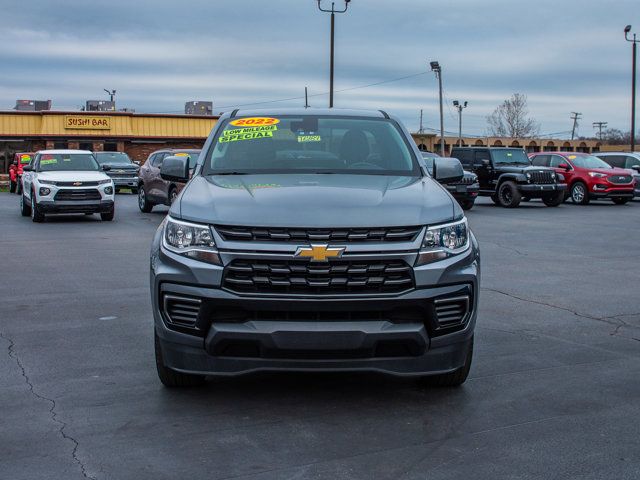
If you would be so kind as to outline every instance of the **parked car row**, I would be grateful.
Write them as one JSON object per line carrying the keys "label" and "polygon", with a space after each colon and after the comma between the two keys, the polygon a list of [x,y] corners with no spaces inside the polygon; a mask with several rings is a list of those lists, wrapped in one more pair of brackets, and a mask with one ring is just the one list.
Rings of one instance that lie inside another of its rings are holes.
{"label": "parked car row", "polygon": [[[640,197],[640,154],[620,153],[615,152],[591,154],[575,152],[538,152],[527,155],[523,148],[485,147],[453,147],[451,154],[452,160],[459,160],[467,173],[476,175],[478,184],[477,195],[490,197],[497,205],[508,208],[515,208],[523,201],[539,197],[548,207],[556,207],[568,199],[574,203],[584,205],[593,200],[609,199],[619,205],[625,204],[636,196]],[[469,203],[463,196],[464,187],[447,185],[447,189],[457,198],[462,206],[470,208]],[[423,154],[424,159],[435,154]],[[460,189],[456,196],[455,189]]]}

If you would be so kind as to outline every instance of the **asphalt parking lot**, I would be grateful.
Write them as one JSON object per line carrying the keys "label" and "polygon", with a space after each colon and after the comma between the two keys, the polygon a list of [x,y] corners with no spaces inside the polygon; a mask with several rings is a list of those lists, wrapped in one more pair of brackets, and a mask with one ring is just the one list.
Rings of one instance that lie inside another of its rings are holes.
{"label": "asphalt parking lot", "polygon": [[0,479],[174,479],[179,478],[246,479],[526,479],[530,478],[635,479],[640,478],[640,201],[620,207],[603,201],[582,208],[568,204],[549,209],[536,201],[513,210],[499,209],[485,198],[467,215],[482,248],[483,284],[472,371],[464,387],[452,390],[424,389],[411,380],[372,375],[268,374],[210,381],[204,389],[177,391],[164,389],[156,377],[148,280],[150,238],[167,211],[140,214],[133,195],[118,195],[115,222],[100,222],[98,216],[56,217],[37,225],[19,215],[17,195],[0,195],[0,234],[2,241],[0,348]]}

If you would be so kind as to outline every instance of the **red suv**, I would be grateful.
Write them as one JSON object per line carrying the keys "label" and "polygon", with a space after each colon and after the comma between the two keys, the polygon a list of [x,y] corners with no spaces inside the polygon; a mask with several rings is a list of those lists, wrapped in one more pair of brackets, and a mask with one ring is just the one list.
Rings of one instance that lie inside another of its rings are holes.
{"label": "red suv", "polygon": [[536,166],[544,166],[553,168],[565,177],[567,185],[567,197],[572,199],[573,203],[583,205],[588,204],[590,200],[601,199],[610,199],[616,204],[625,204],[634,197],[634,178],[627,170],[613,167],[597,157],[586,153],[568,152],[542,152],[530,154],[531,163]]}
{"label": "red suv", "polygon": [[10,184],[10,192],[20,194],[21,192],[21,177],[23,173],[23,167],[31,162],[35,154],[32,152],[22,152],[18,153],[15,153],[13,161],[9,168]]}

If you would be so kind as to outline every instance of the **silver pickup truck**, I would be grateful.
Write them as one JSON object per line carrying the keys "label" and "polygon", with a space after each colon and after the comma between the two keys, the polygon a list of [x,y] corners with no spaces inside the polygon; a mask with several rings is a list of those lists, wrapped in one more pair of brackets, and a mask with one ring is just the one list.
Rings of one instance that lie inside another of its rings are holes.
{"label": "silver pickup truck", "polygon": [[458,386],[466,380],[471,363],[479,290],[480,263],[479,248],[460,206],[439,182],[458,181],[464,176],[460,162],[434,160],[433,178],[420,162],[420,153],[408,132],[397,119],[381,111],[307,110],[288,109],[264,111],[235,111],[222,116],[208,137],[191,178],[186,157],[165,157],[160,174],[169,181],[188,181],[156,233],[151,250],[151,294],[155,327],[156,363],[160,380],[168,387],[200,385],[208,375],[235,375],[258,371],[373,371],[420,377],[431,385]]}

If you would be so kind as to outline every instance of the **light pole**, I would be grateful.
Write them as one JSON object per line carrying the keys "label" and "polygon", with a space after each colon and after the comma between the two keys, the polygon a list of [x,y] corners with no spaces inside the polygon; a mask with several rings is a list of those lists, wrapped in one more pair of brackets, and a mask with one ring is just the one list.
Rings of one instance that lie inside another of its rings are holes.
{"label": "light pole", "polygon": [[330,87],[329,108],[333,108],[334,77],[334,43],[335,21],[335,13],[345,13],[351,0],[345,0],[345,4],[344,9],[340,10],[335,10],[335,2],[331,2],[331,9],[323,9],[321,5],[321,0],[317,0],[318,9],[322,12],[331,13],[331,29],[330,52]]}
{"label": "light pole", "polygon": [[458,110],[459,118],[459,133],[458,144],[461,148],[462,144],[462,110],[468,106],[468,102],[466,100],[462,103],[454,99],[453,103],[454,107]]}
{"label": "light pole", "polygon": [[631,25],[628,25],[624,28],[625,38],[628,42],[632,42],[632,77],[631,120],[631,151],[635,152],[635,112],[636,90],[636,60],[637,44],[640,40],[636,40],[636,33],[633,34],[632,38],[629,38],[629,34],[631,30]]}
{"label": "light pole", "polygon": [[102,89],[109,95],[110,99],[110,100],[113,104],[113,108],[115,111],[115,105],[114,100],[116,92],[115,88],[114,90]]}
{"label": "light pole", "polygon": [[441,155],[444,156],[445,154],[444,124],[443,115],[443,102],[442,79],[442,71],[441,67],[437,61],[431,61],[430,64],[431,69],[435,74],[439,82],[439,101],[440,119],[440,123],[441,139],[440,144]]}

